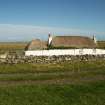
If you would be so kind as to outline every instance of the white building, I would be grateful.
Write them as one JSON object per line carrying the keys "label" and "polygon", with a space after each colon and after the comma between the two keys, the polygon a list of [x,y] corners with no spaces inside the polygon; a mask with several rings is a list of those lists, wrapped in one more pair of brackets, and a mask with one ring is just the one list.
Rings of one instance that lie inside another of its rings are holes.
{"label": "white building", "polygon": [[25,55],[28,56],[51,56],[56,55],[54,56],[65,55],[100,55],[105,54],[105,50],[101,49],[96,49],[97,45],[97,42],[95,37],[94,35],[92,39],[88,37],[80,36],[57,36],[53,37],[55,36],[52,37],[49,33],[49,36],[48,41],[44,42],[45,41],[41,41],[37,39],[38,40],[34,40],[29,43],[26,48]]}

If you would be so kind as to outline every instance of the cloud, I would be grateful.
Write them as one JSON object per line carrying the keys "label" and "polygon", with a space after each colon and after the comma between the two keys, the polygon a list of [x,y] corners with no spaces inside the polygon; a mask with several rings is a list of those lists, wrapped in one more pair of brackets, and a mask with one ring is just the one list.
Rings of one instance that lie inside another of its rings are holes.
{"label": "cloud", "polygon": [[[75,35],[81,35],[92,36],[94,33],[97,37],[101,38],[99,37],[103,37],[103,36],[105,33],[105,32],[101,32],[91,31],[76,29],[68,28],[61,28],[53,27],[37,26],[25,25],[21,25],[5,24],[0,24],[0,41],[25,41],[29,40],[28,41],[33,39],[36,38],[45,39],[49,36],[48,35],[49,32],[54,35],[72,35],[70,34]],[[100,35],[102,36],[99,36]]]}

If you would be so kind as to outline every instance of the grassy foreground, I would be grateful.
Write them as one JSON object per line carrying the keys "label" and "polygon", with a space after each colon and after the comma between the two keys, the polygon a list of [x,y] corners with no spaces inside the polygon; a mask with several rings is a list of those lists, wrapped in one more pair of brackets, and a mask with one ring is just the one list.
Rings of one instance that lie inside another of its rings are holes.
{"label": "grassy foreground", "polygon": [[101,81],[101,82],[98,83],[98,82],[90,84],[76,85],[42,85],[30,85],[12,86],[0,87],[0,105],[105,105],[105,81]]}
{"label": "grassy foreground", "polygon": [[46,73],[51,72],[60,72],[58,71],[62,72],[65,71],[63,72],[67,71],[76,72],[88,71],[92,71],[90,72],[100,70],[100,71],[104,71],[105,69],[105,60],[101,60],[97,59],[99,60],[84,61],[76,61],[78,60],[73,61],[61,62],[54,64],[50,63],[52,64],[46,64],[48,63],[42,64],[34,64],[36,63],[28,64],[10,64],[12,65],[8,64],[1,64],[0,67],[0,74],[7,73],[7,74],[10,73],[8,74],[13,73],[35,73],[42,72],[40,73],[44,72],[48,72]]}
{"label": "grassy foreground", "polygon": [[55,64],[16,64],[12,65],[6,64],[8,65],[4,64],[0,65],[0,83],[6,82],[7,84],[12,81],[13,83],[11,84],[14,84],[14,82],[21,83],[21,82],[23,83],[29,81],[31,81],[31,83],[36,82],[39,84],[43,82],[48,84],[51,83],[58,83],[58,81],[61,85],[63,82],[63,84],[67,83],[67,84],[72,82],[73,84],[80,83],[86,81],[90,81],[88,82],[95,81],[105,80],[105,61],[103,60],[99,60],[97,61],[89,61],[83,62],[85,61],[79,62],[81,61],[66,62]]}
{"label": "grassy foreground", "polygon": [[[105,105],[105,60],[96,60],[98,61],[81,62],[79,61],[67,62],[56,64],[16,64],[12,65],[6,64],[8,65],[2,64],[0,66],[0,105]],[[27,44],[28,43],[21,43],[15,42],[17,43],[6,42],[8,43],[0,43],[0,48],[1,52],[12,51],[23,51]],[[97,47],[101,48],[105,48],[105,41],[102,41],[98,42],[99,46]]]}
{"label": "grassy foreground", "polygon": [[83,62],[77,61],[60,63],[58,64],[26,64],[4,65],[0,65],[0,105],[105,105],[105,61],[103,60],[99,60],[97,61],[93,61]]}

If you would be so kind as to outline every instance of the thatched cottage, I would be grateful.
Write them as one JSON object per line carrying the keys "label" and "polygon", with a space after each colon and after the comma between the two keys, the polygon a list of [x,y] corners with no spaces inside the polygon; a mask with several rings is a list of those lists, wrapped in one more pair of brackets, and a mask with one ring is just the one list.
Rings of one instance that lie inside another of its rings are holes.
{"label": "thatched cottage", "polygon": [[42,41],[39,39],[32,40],[26,47],[25,50],[38,50],[53,49],[64,49],[79,48],[96,48],[97,44],[95,43],[97,43],[95,37],[93,37],[93,39],[88,37],[82,36],[51,36],[49,33],[48,41]]}
{"label": "thatched cottage", "polygon": [[54,56],[65,55],[100,55],[105,54],[105,50],[99,49],[97,49],[97,42],[95,37],[93,35],[93,38],[91,38],[84,36],[51,36],[49,33],[48,41],[42,41],[38,39],[34,40],[31,41],[26,47],[25,55],[28,56],[51,56],[56,55]]}

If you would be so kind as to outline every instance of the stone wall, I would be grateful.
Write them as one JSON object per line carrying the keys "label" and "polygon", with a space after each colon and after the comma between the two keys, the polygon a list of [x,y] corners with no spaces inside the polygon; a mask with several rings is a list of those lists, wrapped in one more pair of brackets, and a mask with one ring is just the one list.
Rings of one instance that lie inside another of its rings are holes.
{"label": "stone wall", "polygon": [[0,58],[0,63],[3,64],[1,63],[7,64],[11,64],[26,63],[58,63],[68,61],[78,60],[81,61],[88,61],[97,60],[102,59],[100,60],[104,59],[103,60],[105,59],[105,55],[75,55],[77,56],[71,55],[67,55],[53,56],[26,56],[23,54],[19,54],[13,53],[15,54],[8,54],[6,58]]}

